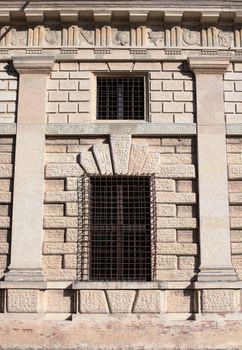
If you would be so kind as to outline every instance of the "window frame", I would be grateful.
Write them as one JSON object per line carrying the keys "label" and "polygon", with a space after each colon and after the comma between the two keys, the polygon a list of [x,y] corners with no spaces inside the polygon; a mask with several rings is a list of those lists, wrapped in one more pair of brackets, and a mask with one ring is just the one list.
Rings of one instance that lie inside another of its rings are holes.
{"label": "window frame", "polygon": [[[149,93],[148,76],[148,72],[123,72],[117,71],[119,72],[97,72],[93,73],[93,76],[91,86],[92,91],[91,96],[91,113],[93,117],[92,120],[98,123],[139,123],[150,122],[149,107]],[[144,119],[97,119],[97,77],[109,78],[130,77],[142,77],[144,80]]]}
{"label": "window frame", "polygon": [[[123,175],[117,175],[119,174],[111,175],[85,174],[78,179],[78,232],[77,267],[77,281],[85,281],[101,283],[106,282],[138,282],[149,283],[156,280],[157,258],[157,219],[156,202],[155,179],[155,174]],[[104,177],[106,176],[127,177],[139,177],[149,177],[150,185],[150,198],[149,196],[150,204],[150,239],[151,249],[150,253],[151,265],[151,279],[146,281],[144,280],[100,280],[90,279],[90,240],[91,242],[90,231],[90,177]]]}

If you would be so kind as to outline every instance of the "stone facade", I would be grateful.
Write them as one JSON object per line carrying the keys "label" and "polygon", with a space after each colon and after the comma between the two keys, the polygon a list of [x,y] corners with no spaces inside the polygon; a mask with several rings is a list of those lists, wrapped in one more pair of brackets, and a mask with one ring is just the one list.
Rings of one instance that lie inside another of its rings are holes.
{"label": "stone facade", "polygon": [[[200,1],[199,6],[189,1],[119,1],[41,1],[23,3],[19,1],[0,1],[0,294],[1,346],[12,349],[16,344],[6,335],[13,321],[12,334],[19,330],[17,346],[47,348],[58,342],[57,348],[71,349],[80,346],[89,349],[137,349],[143,346],[148,349],[176,349],[178,344],[174,334],[180,337],[182,349],[241,349],[242,293],[242,36],[241,1],[233,1],[221,7],[220,1]],[[89,175],[150,175],[154,177],[152,222],[154,234],[151,256],[153,278],[149,281],[94,281],[80,273],[80,254],[88,260],[88,251],[81,238],[85,213],[81,202],[80,178]],[[144,77],[144,100],[145,110],[143,120],[97,120],[97,77]],[[53,344],[48,344],[48,324],[52,331]],[[113,337],[118,327],[121,335],[115,344]],[[207,329],[216,331],[218,336],[213,339]],[[198,332],[206,337],[197,337]],[[87,341],[85,334],[91,335]]]}

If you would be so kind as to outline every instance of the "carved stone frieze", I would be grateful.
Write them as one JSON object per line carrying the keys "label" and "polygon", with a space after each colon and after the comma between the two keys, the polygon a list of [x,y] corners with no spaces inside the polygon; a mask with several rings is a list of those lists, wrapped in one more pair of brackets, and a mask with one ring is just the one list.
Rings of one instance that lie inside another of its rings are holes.
{"label": "carved stone frieze", "polygon": [[209,26],[185,27],[177,25],[173,26],[146,25],[139,26],[131,25],[118,26],[114,24],[104,25],[91,24],[83,25],[79,22],[72,25],[55,25],[51,26],[43,24],[34,26],[27,27],[26,25],[10,26],[3,25],[0,28],[0,47],[7,47],[11,48],[18,47],[38,47],[53,48],[53,46],[62,48],[64,47],[87,48],[91,47],[96,48],[104,47],[108,48],[112,47],[121,48],[137,48],[141,47],[146,48],[175,48],[180,49],[195,48],[199,47],[204,48],[238,48],[242,47],[242,30],[236,27],[221,27]]}

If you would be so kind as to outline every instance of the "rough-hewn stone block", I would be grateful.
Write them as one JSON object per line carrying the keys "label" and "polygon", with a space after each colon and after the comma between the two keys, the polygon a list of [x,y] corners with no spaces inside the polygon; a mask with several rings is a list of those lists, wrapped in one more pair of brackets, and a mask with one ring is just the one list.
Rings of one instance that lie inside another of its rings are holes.
{"label": "rough-hewn stone block", "polygon": [[194,165],[162,165],[159,170],[157,167],[157,175],[164,178],[171,178],[175,179],[184,178],[195,178],[195,169]]}
{"label": "rough-hewn stone block", "polygon": [[198,253],[198,249],[197,244],[189,243],[158,243],[157,248],[157,252],[158,254],[171,255],[195,255]]}
{"label": "rough-hewn stone block", "polygon": [[175,190],[175,180],[168,179],[164,179],[156,178],[156,191],[170,192],[174,192]]}
{"label": "rough-hewn stone block", "polygon": [[157,241],[160,242],[175,242],[176,240],[176,230],[174,229],[158,229],[157,232]]}
{"label": "rough-hewn stone block", "polygon": [[7,305],[7,309],[9,313],[36,313],[38,312],[38,308],[39,292],[38,290],[26,290],[28,289],[22,290],[10,289],[8,290]]}
{"label": "rough-hewn stone block", "polygon": [[82,175],[83,173],[83,171],[79,164],[69,164],[63,163],[61,164],[52,164],[46,165],[45,173],[47,178],[55,178],[74,177],[78,177]]}
{"label": "rough-hewn stone block", "polygon": [[79,299],[80,297],[79,304],[79,311],[82,313],[92,313],[96,314],[101,313],[109,313],[109,310],[106,298],[104,291],[96,290],[82,290],[81,289]]}
{"label": "rough-hewn stone block", "polygon": [[197,220],[194,218],[158,218],[157,220],[157,224],[158,228],[184,228],[184,229],[188,228],[192,229],[197,227]]}
{"label": "rough-hewn stone block", "polygon": [[131,313],[135,297],[136,292],[132,290],[107,290],[107,299],[109,304],[110,312],[113,313]]}
{"label": "rough-hewn stone block", "polygon": [[77,202],[77,192],[75,191],[62,191],[56,192],[52,191],[54,192],[49,192],[45,193],[45,202],[48,203],[58,203],[73,202]]}
{"label": "rough-hewn stone block", "polygon": [[194,291],[192,290],[168,290],[167,292],[166,290],[167,298],[167,309],[168,313],[188,313],[195,312],[194,297]]}
{"label": "rough-hewn stone block", "polygon": [[173,192],[175,193],[167,192],[160,192],[158,191],[156,195],[157,203],[181,203],[188,204],[186,203],[192,204],[196,203],[196,194],[194,193],[185,193],[181,192],[179,193]]}
{"label": "rough-hewn stone block", "polygon": [[135,313],[160,313],[161,311],[161,292],[158,290],[139,290],[136,299],[133,311]]}
{"label": "rough-hewn stone block", "polygon": [[49,290],[44,293],[46,293],[47,301],[47,312],[62,313],[68,313],[73,312],[73,298],[74,296],[73,291],[69,290]]}
{"label": "rough-hewn stone block", "polygon": [[234,312],[235,308],[234,291],[232,290],[203,290],[202,293],[202,308],[203,312],[208,313],[217,313]]}
{"label": "rough-hewn stone block", "polygon": [[74,255],[65,255],[64,258],[64,268],[69,269],[76,269],[77,267],[77,256],[76,254]]}
{"label": "rough-hewn stone block", "polygon": [[61,269],[62,267],[62,256],[60,255],[53,255],[48,256],[43,256],[43,265],[45,269]]}
{"label": "rough-hewn stone block", "polygon": [[77,228],[78,226],[78,219],[74,217],[45,217],[44,220],[44,228],[48,228],[46,229],[53,228]]}
{"label": "rough-hewn stone block", "polygon": [[50,254],[54,255],[61,254],[76,254],[77,250],[77,244],[75,243],[50,243],[45,242],[43,245],[43,254],[47,254],[46,255]]}
{"label": "rough-hewn stone block", "polygon": [[164,270],[168,270],[177,269],[177,257],[175,256],[169,256],[157,255],[156,261],[157,265],[157,269]]}
{"label": "rough-hewn stone block", "polygon": [[157,216],[168,217],[175,217],[176,215],[176,205],[172,204],[158,204],[157,207]]}

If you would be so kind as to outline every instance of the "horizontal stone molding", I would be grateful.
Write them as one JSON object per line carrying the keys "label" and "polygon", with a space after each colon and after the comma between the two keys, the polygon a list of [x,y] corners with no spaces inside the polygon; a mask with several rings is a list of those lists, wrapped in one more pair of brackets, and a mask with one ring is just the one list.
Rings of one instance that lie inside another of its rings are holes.
{"label": "horizontal stone molding", "polygon": [[46,125],[46,135],[87,135],[91,134],[94,135],[100,135],[117,133],[121,133],[146,136],[159,135],[196,135],[196,124],[162,124],[140,123],[102,123],[84,123],[82,124],[50,124]]}

